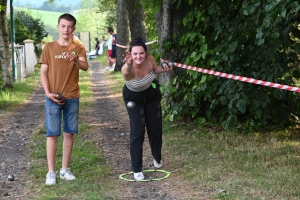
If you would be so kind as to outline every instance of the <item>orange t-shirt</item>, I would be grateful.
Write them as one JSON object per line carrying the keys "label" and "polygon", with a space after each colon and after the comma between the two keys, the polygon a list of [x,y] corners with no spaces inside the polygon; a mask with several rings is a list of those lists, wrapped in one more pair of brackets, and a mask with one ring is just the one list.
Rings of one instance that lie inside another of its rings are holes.
{"label": "orange t-shirt", "polygon": [[64,56],[66,52],[71,52],[79,57],[86,57],[86,51],[83,45],[72,42],[66,46],[62,46],[55,42],[46,43],[43,49],[42,54],[40,59],[40,63],[48,65],[48,72],[49,92],[53,93],[57,92],[61,93],[64,97],[68,99],[75,98],[79,98],[80,94],[78,82],[79,82],[79,69],[74,62],[66,60]]}

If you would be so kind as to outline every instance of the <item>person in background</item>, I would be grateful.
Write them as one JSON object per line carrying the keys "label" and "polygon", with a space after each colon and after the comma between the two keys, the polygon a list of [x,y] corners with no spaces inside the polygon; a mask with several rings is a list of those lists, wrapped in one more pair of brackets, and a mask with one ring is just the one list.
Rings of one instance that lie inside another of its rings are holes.
{"label": "person in background", "polygon": [[104,51],[107,40],[106,40],[105,36],[102,36],[102,38],[103,44],[102,42],[103,51]]}
{"label": "person in background", "polygon": [[110,37],[107,43],[108,44],[107,59],[107,64],[108,62],[106,69],[104,70],[110,70],[112,69],[113,61],[114,63],[114,58],[111,57],[113,52],[114,35],[114,29],[111,27],[110,27],[107,29],[109,34],[110,34]]}
{"label": "person in background", "polygon": [[145,132],[145,128],[146,128],[153,159],[154,167],[158,168],[162,168],[162,158],[161,154],[162,144],[162,123],[161,100],[162,96],[160,90],[160,86],[158,82],[155,78],[155,74],[163,73],[173,69],[171,66],[170,68],[165,64],[161,65],[157,65],[153,56],[147,53],[147,47],[142,38],[138,37],[131,41],[129,48],[129,52],[126,53],[124,61],[125,63],[121,69],[122,74],[126,82],[123,88],[123,98],[126,106],[130,102],[135,104],[134,108],[127,106],[127,110],[130,120],[130,144],[131,166],[132,170],[134,173],[134,179],[143,181],[144,177],[142,170],[143,145]]}
{"label": "person in background", "polygon": [[99,55],[100,43],[99,39],[96,37],[95,40],[96,43],[95,46],[96,53],[95,54],[97,57]]}
{"label": "person in background", "polygon": [[[62,164],[60,171],[60,178],[66,180],[73,180],[76,178],[71,172],[69,166],[74,140],[74,135],[78,133],[79,98],[80,96],[79,83],[79,70],[88,71],[88,65],[86,57],[86,51],[83,45],[73,42],[73,34],[76,28],[76,19],[71,14],[65,13],[58,18],[58,23],[57,28],[59,32],[59,37],[57,41],[46,43],[43,50],[40,60],[41,66],[41,81],[46,97],[46,101],[45,105],[46,111],[46,148],[47,154],[48,172],[46,176],[46,185],[51,185],[56,184],[55,161],[58,137],[61,135],[61,127],[63,127],[63,141]],[[55,92],[59,92],[64,98],[61,100],[58,99],[59,95]]]}
{"label": "person in background", "polygon": [[117,41],[117,34],[113,34],[112,37],[113,35],[112,43],[112,47],[111,60],[112,66],[110,70],[111,71],[113,71],[115,66],[116,60],[116,49],[117,45],[116,47]]}
{"label": "person in background", "polygon": [[100,46],[99,53],[101,56],[103,54],[105,46],[106,40],[104,35],[102,38],[102,40],[99,46]]}

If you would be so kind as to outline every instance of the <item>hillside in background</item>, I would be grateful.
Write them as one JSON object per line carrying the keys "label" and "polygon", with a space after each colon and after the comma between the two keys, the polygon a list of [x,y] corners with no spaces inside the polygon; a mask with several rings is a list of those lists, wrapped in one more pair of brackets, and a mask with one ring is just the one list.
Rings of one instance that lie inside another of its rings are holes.
{"label": "hillside in background", "polygon": [[[60,15],[64,13],[62,12],[53,12],[40,10],[30,9],[31,10],[24,9],[25,11],[29,12],[29,13],[33,18],[37,18],[41,19],[42,22],[44,22],[45,26],[54,29],[56,32],[56,27],[58,22],[57,20]],[[74,13],[70,13],[76,17],[77,17],[77,11],[72,12]],[[17,8],[21,10],[22,10],[22,8]]]}
{"label": "hillside in background", "polygon": [[[36,8],[42,6],[45,1],[46,0],[14,0],[13,3],[14,6],[21,7],[25,7]],[[67,0],[56,0],[56,3],[63,5],[70,5],[68,6],[74,5],[78,5],[76,4],[81,3],[81,0],[71,0],[73,1]],[[8,6],[10,3],[10,1],[8,0]]]}

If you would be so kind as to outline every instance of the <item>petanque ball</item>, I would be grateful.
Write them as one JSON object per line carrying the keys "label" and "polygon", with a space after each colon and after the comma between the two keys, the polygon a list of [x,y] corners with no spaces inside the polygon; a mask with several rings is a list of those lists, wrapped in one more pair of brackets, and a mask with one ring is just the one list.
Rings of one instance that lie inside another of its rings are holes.
{"label": "petanque ball", "polygon": [[59,93],[57,92],[53,93],[57,95],[55,98],[58,100],[62,100],[63,98],[63,96]]}
{"label": "petanque ball", "polygon": [[61,96],[63,95],[58,92],[53,93],[57,95],[55,98],[59,101],[63,100],[64,103],[65,99],[64,96]]}
{"label": "petanque ball", "polygon": [[173,62],[169,62],[168,65],[170,67],[174,66],[174,63]]}
{"label": "petanque ball", "polygon": [[129,101],[127,104],[127,106],[129,109],[133,109],[135,107],[135,103],[133,101]]}
{"label": "petanque ball", "polygon": [[8,180],[10,181],[14,181],[14,176],[12,175],[8,175]]}

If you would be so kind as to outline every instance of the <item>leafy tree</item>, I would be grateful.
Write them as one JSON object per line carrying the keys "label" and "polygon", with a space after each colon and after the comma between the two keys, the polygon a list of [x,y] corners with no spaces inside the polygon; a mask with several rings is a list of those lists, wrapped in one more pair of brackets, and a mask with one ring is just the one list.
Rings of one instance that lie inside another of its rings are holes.
{"label": "leafy tree", "polygon": [[[35,44],[40,43],[41,40],[45,37],[47,37],[48,33],[46,32],[44,23],[39,19],[34,19],[31,15],[24,11],[17,11],[14,13],[15,23],[15,24],[16,43],[23,44],[24,39],[31,39],[35,41]],[[10,20],[7,21],[10,22]]]}
{"label": "leafy tree", "polygon": [[[299,64],[298,53],[300,53],[299,45],[295,37],[299,38],[300,33],[298,27],[300,6],[298,1],[291,0],[283,1],[265,1],[261,0],[245,1],[221,1],[217,0],[209,1],[196,0],[188,1],[175,0],[172,4],[172,14],[174,18],[185,15],[181,21],[170,21],[169,25],[175,24],[182,27],[181,31],[173,32],[170,41],[165,41],[163,47],[166,52],[173,52],[174,61],[213,70],[289,85],[294,85],[299,73]],[[233,128],[240,127],[247,130],[258,128],[265,128],[275,125],[285,125],[296,122],[297,116],[299,116],[299,94],[283,90],[230,80],[210,75],[179,69],[176,77],[173,82],[175,87],[170,88],[169,99],[173,100],[165,105],[169,119],[182,118],[199,122],[222,123],[225,128]]]}
{"label": "leafy tree", "polygon": [[[120,0],[118,1],[117,10],[117,25],[118,39],[117,43],[123,45],[127,45],[129,41],[129,32],[130,30],[130,35],[131,39],[132,39],[138,36],[142,37],[146,42],[147,40],[147,36],[145,27],[144,16],[144,10],[140,3],[140,1],[136,0]],[[117,48],[117,60],[115,68],[116,71],[120,71],[123,64],[123,56],[125,52],[125,48]]]}
{"label": "leafy tree", "polygon": [[[30,32],[29,30],[19,18],[16,18],[15,21],[14,26],[15,24],[15,40],[16,44],[24,44],[24,42],[23,41],[27,39],[33,39],[34,37]],[[8,26],[9,31],[10,33],[10,26]],[[10,20],[7,21],[10,22]]]}
{"label": "leafy tree", "polygon": [[38,8],[39,10],[52,11],[56,9],[56,5],[53,1],[52,3],[50,2],[44,1],[43,5]]}
{"label": "leafy tree", "polygon": [[[105,14],[103,13],[98,13],[97,10],[98,10],[97,5],[97,0],[83,0],[82,3],[83,7],[86,9],[82,9],[78,11],[78,14],[76,28],[76,32],[84,32],[88,31],[92,34],[90,35],[91,39],[91,42],[94,42],[94,37],[102,38],[103,35],[107,35],[107,27],[106,29],[104,18],[105,20]],[[93,49],[94,43],[90,45]]]}
{"label": "leafy tree", "polygon": [[103,13],[106,15],[106,26],[108,27],[112,26],[115,27],[116,25],[116,12],[117,8],[118,0],[97,0],[98,2],[98,11],[96,12]]}

